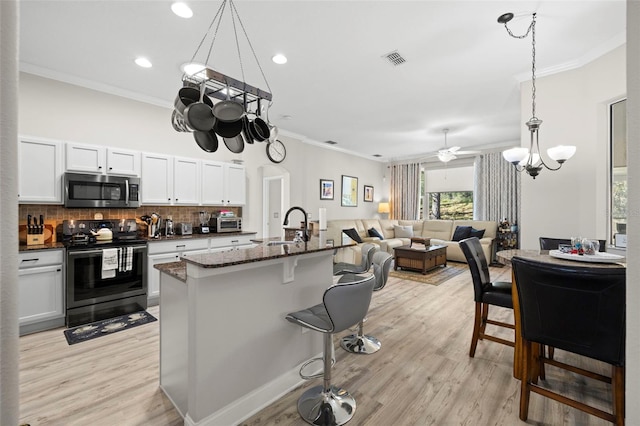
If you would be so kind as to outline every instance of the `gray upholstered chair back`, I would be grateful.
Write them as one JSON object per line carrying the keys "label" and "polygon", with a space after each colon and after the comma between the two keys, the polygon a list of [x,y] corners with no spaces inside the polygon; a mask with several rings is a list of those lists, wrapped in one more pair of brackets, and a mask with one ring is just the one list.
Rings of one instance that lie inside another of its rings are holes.
{"label": "gray upholstered chair back", "polygon": [[458,243],[467,261],[472,277],[474,288],[474,300],[481,303],[482,299],[483,288],[487,285],[491,283],[489,270],[487,261],[484,255],[479,239],[476,237],[472,237],[463,240]]}
{"label": "gray upholstered chair back", "polygon": [[358,323],[366,316],[370,303],[375,281],[374,275],[369,275],[365,276],[355,276],[357,280],[340,283],[328,288],[324,293],[323,302],[326,310],[333,325],[332,333],[340,332]]}
{"label": "gray upholstered chair back", "polygon": [[362,258],[361,262],[361,266],[363,271],[368,271],[371,267],[373,255],[379,250],[379,246],[375,244],[368,243],[364,243],[361,248]]}
{"label": "gray upholstered chair back", "polygon": [[374,291],[381,290],[386,284],[392,264],[393,260],[393,256],[387,252],[381,251],[377,251],[373,256],[372,261],[373,271],[375,278],[375,282]]}

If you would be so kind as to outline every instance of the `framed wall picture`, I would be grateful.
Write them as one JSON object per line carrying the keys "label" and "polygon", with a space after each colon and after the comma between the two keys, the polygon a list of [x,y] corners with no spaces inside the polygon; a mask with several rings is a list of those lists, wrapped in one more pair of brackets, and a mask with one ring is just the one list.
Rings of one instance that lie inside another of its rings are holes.
{"label": "framed wall picture", "polygon": [[350,176],[342,175],[342,192],[341,205],[348,207],[357,207],[357,198],[358,178]]}
{"label": "framed wall picture", "polygon": [[366,202],[373,202],[374,190],[374,186],[364,185],[364,195],[363,200]]}
{"label": "framed wall picture", "polygon": [[324,179],[320,179],[320,200],[333,200],[334,198],[334,181],[332,180]]}

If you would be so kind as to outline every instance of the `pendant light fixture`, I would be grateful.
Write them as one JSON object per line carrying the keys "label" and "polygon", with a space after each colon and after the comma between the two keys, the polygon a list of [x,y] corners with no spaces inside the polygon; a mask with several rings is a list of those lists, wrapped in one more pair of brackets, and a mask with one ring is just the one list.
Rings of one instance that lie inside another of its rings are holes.
{"label": "pendant light fixture", "polygon": [[563,163],[569,159],[576,153],[576,146],[559,145],[547,150],[547,156],[558,163],[558,167],[550,167],[544,160],[541,154],[539,146],[539,128],[543,121],[536,117],[536,42],[535,35],[536,13],[533,13],[531,22],[525,34],[520,36],[514,35],[506,24],[513,19],[514,15],[511,13],[505,13],[498,18],[498,23],[504,24],[509,35],[514,38],[521,39],[526,38],[531,32],[532,38],[532,116],[526,124],[530,133],[530,144],[528,149],[524,147],[516,147],[503,151],[503,157],[512,164],[518,172],[526,171],[529,175],[535,179],[543,168],[553,171],[560,169]]}

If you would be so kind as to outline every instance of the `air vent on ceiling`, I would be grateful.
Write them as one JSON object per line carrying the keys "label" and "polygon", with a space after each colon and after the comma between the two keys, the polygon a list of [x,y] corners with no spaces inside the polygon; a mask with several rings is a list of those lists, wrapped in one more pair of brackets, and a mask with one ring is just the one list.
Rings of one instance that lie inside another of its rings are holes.
{"label": "air vent on ceiling", "polygon": [[373,157],[382,157],[382,155],[380,154],[373,154]]}
{"label": "air vent on ceiling", "polygon": [[384,58],[393,66],[397,66],[402,64],[406,62],[406,59],[395,50],[387,54],[382,56]]}
{"label": "air vent on ceiling", "polygon": [[336,145],[337,143],[337,142],[330,140],[325,141],[326,144],[332,145]]}

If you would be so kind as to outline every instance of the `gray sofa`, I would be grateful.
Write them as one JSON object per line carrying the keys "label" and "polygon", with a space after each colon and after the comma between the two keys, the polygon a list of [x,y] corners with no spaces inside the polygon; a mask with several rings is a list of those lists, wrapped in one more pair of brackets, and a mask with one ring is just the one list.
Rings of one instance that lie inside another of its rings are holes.
{"label": "gray sofa", "polygon": [[[355,229],[363,243],[372,242],[379,245],[381,249],[393,254],[393,248],[409,244],[411,234],[415,237],[431,238],[431,245],[447,245],[447,260],[462,262],[467,262],[458,242],[452,240],[457,226],[470,226],[477,230],[484,230],[484,234],[480,241],[487,260],[492,260],[493,243],[497,235],[498,223],[493,221],[457,220],[395,220],[373,219],[344,219],[327,221],[327,238],[336,241],[352,241],[349,237],[342,232],[346,229]],[[336,261],[355,263],[360,263],[360,243],[358,245],[338,250],[336,254]],[[368,235],[370,229],[374,229],[381,235],[382,239]]]}

